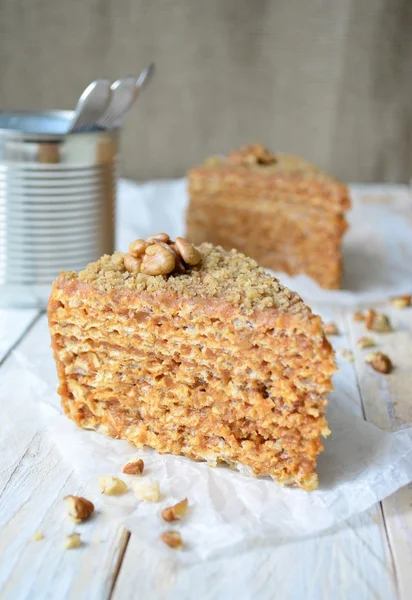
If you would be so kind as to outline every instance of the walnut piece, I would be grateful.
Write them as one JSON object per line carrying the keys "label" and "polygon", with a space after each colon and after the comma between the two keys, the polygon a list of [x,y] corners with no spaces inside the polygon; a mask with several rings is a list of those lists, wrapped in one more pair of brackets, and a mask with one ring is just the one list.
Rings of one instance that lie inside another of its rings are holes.
{"label": "walnut piece", "polygon": [[175,246],[177,250],[180,254],[184,262],[191,266],[196,265],[200,262],[201,258],[200,252],[196,249],[194,245],[188,242],[184,239],[178,236],[175,241]]}
{"label": "walnut piece", "polygon": [[325,335],[339,335],[339,331],[336,324],[332,322],[330,323],[328,323],[324,324],[324,331]]}
{"label": "walnut piece", "polygon": [[32,536],[32,541],[36,541],[34,542],[40,541],[44,539],[44,534],[40,531],[36,531]]}
{"label": "walnut piece", "polygon": [[122,472],[129,475],[133,475],[142,474],[144,469],[144,461],[141,459],[136,459],[138,460],[131,461],[125,464],[122,470]]}
{"label": "walnut piece", "polygon": [[184,262],[182,256],[179,252],[176,246],[176,242],[168,245],[162,243],[162,245],[165,245],[173,254],[175,258],[175,266],[174,273],[178,273],[182,274],[187,272],[187,267]]}
{"label": "walnut piece", "polygon": [[371,338],[366,336],[362,336],[364,337],[359,338],[357,342],[357,346],[361,349],[372,347],[376,345],[374,340]]}
{"label": "walnut piece", "polygon": [[149,245],[150,244],[158,242],[168,243],[170,242],[170,238],[168,234],[166,233],[159,233],[148,237],[146,241]]}
{"label": "walnut piece", "polygon": [[365,361],[371,365],[373,369],[381,373],[386,374],[390,373],[393,367],[392,363],[389,357],[383,353],[379,351],[368,354],[365,358]]}
{"label": "walnut piece", "polygon": [[148,477],[144,477],[142,478],[131,482],[131,486],[137,498],[142,501],[157,503],[160,499],[160,489],[158,481],[152,479]]}
{"label": "walnut piece", "polygon": [[137,239],[130,243],[130,244],[128,248],[128,254],[129,254],[137,258],[141,257],[145,252],[149,244],[145,240],[141,239]]}
{"label": "walnut piece", "polygon": [[262,165],[274,165],[277,161],[277,157],[261,144],[250,144],[230,153],[227,159],[228,164],[245,166]]}
{"label": "walnut piece", "polygon": [[153,276],[162,275],[168,275],[174,273],[186,273],[190,267],[199,264],[201,260],[201,255],[194,245],[182,238],[178,237],[175,242],[171,241],[169,235],[165,233],[160,233],[149,237],[146,240],[138,239],[132,242],[129,246],[128,251],[124,256],[124,266],[127,271],[135,274],[142,273]]}
{"label": "walnut piece", "polygon": [[172,252],[164,247],[163,244],[156,243],[149,246],[143,256],[140,269],[142,273],[153,276],[160,275],[166,275],[174,271],[176,263],[175,258]]}
{"label": "walnut piece", "polygon": [[179,550],[183,548],[183,541],[181,536],[179,532],[175,531],[167,531],[163,533],[161,538],[163,542],[173,549],[179,549]]}
{"label": "walnut piece", "polygon": [[64,498],[64,502],[69,515],[75,522],[79,522],[88,519],[94,511],[94,507],[93,503],[83,497],[80,497],[72,495],[69,495]]}
{"label": "walnut piece", "polygon": [[102,493],[106,495],[121,495],[127,492],[127,487],[126,483],[122,480],[116,477],[110,476],[102,476],[98,478]]}
{"label": "walnut piece", "polygon": [[130,254],[126,254],[124,257],[124,263],[125,269],[129,272],[136,274],[140,272],[140,271],[142,260]]}
{"label": "walnut piece", "polygon": [[387,316],[382,313],[377,312],[373,309],[369,309],[366,314],[365,321],[365,325],[367,329],[380,333],[387,333],[393,331],[389,320]]}
{"label": "walnut piece", "polygon": [[353,320],[356,322],[364,321],[365,319],[365,314],[360,311],[356,311],[353,315]]}
{"label": "walnut piece", "polygon": [[402,309],[408,307],[412,305],[412,295],[405,295],[407,294],[396,297],[391,297],[390,301],[393,306],[398,309]]}
{"label": "walnut piece", "polygon": [[165,521],[170,522],[177,520],[182,519],[185,514],[186,514],[188,506],[188,501],[186,497],[185,499],[178,503],[172,506],[166,508],[162,510],[161,515]]}
{"label": "walnut piece", "polygon": [[74,534],[67,535],[64,540],[64,545],[65,549],[71,549],[76,548],[81,546],[81,539],[79,534],[77,533],[72,533]]}

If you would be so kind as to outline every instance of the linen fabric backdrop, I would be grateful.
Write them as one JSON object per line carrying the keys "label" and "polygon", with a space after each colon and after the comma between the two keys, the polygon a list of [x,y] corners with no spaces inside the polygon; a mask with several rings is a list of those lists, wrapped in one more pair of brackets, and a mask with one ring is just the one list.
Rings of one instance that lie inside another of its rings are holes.
{"label": "linen fabric backdrop", "polygon": [[0,0],[0,108],[73,108],[82,90],[96,77],[116,78],[137,73],[153,60],[156,64],[157,74],[137,102],[127,120],[122,137],[122,174],[137,179],[179,176],[208,155],[222,153],[244,143],[261,142],[276,150],[298,153],[345,180],[363,182],[408,182],[412,171],[412,4],[411,0],[193,0],[11,0]]}

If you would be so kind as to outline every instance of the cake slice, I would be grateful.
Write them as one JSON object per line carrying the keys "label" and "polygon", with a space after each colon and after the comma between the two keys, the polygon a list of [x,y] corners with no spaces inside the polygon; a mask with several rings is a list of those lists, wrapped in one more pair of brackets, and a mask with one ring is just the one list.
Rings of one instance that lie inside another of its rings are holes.
{"label": "cake slice", "polygon": [[222,245],[226,249],[235,248],[253,257],[263,266],[292,274],[305,273],[314,279],[324,288],[339,288],[342,270],[341,239],[347,227],[345,212],[350,206],[348,190],[344,184],[324,173],[313,165],[293,155],[277,153],[273,154],[262,146],[255,144],[233,152],[227,157],[209,159],[201,166],[190,171],[188,175],[188,186],[190,201],[187,216],[187,236],[190,241],[197,244],[207,241]]}
{"label": "cake slice", "polygon": [[80,426],[127,440],[136,447],[149,446],[160,452],[182,455],[214,465],[224,463],[255,476],[268,475],[281,484],[294,484],[305,489],[317,487],[316,460],[323,447],[321,437],[329,433],[324,413],[335,365],[333,351],[324,334],[321,318],[314,315],[297,294],[284,287],[253,260],[234,250],[226,251],[205,242],[198,249],[179,237],[173,244],[165,233],[145,240],[137,240],[130,245],[129,252],[105,256],[79,273],[62,273],[54,283],[48,307],[49,324],[60,383],[59,391],[65,413]]}

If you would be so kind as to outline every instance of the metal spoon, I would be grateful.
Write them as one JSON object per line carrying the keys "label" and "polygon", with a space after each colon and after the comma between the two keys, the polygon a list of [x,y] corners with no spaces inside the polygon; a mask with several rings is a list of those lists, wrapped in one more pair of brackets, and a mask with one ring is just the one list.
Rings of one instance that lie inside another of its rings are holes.
{"label": "metal spoon", "polygon": [[105,129],[112,129],[115,127],[115,123],[127,112],[132,105],[135,99],[135,90],[137,82],[137,78],[134,76],[128,76],[114,82],[111,86],[112,94],[112,99],[110,104],[105,112],[98,121],[99,126]]}
{"label": "metal spoon", "polygon": [[106,129],[111,129],[120,127],[123,118],[134,103],[143,87],[146,85],[154,72],[155,67],[154,62],[145,68],[137,79],[133,76],[129,76],[118,80],[112,84],[111,89],[113,94],[111,103],[107,110],[97,124]]}
{"label": "metal spoon", "polygon": [[97,124],[102,115],[107,109],[111,101],[112,93],[109,79],[98,79],[90,84],[82,93],[78,101],[73,118],[68,129],[67,133],[73,133],[91,128]]}
{"label": "metal spoon", "polygon": [[137,81],[136,88],[136,97],[147,83],[149,82],[155,71],[155,63],[151,63],[148,67],[145,68],[139,76]]}

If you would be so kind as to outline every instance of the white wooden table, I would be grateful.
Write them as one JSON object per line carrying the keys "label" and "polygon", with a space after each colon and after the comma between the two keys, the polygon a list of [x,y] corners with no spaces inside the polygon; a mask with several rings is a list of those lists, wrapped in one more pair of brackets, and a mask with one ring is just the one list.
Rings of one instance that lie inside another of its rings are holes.
{"label": "white wooden table", "polygon": [[[45,315],[35,310],[1,309],[0,317],[0,599],[5,600],[69,599],[86,600],[111,598],[115,600],[134,599],[232,599],[233,580],[242,582],[243,593],[235,600],[304,599],[394,599],[409,600],[412,596],[412,486],[406,487],[364,513],[319,536],[226,559],[182,568],[174,562],[173,555],[152,562],[138,538],[99,514],[82,526],[83,545],[75,550],[63,550],[62,539],[69,529],[61,498],[67,494],[81,494],[83,487],[68,464],[64,463],[56,448],[28,408],[25,418],[17,420],[12,416],[25,399],[25,388],[13,350],[20,349],[35,362],[37,353],[49,344],[45,323]],[[396,332],[382,337],[381,350],[389,354],[396,367],[391,376],[379,375],[366,366],[355,341],[364,333],[362,325],[352,320],[353,310],[328,306],[342,332],[337,344],[353,350],[356,362],[345,367],[358,394],[358,412],[382,429],[390,430],[412,421],[412,309],[397,310],[385,303],[384,311],[392,320]],[[35,542],[31,538],[36,531],[44,532],[44,540]]]}

